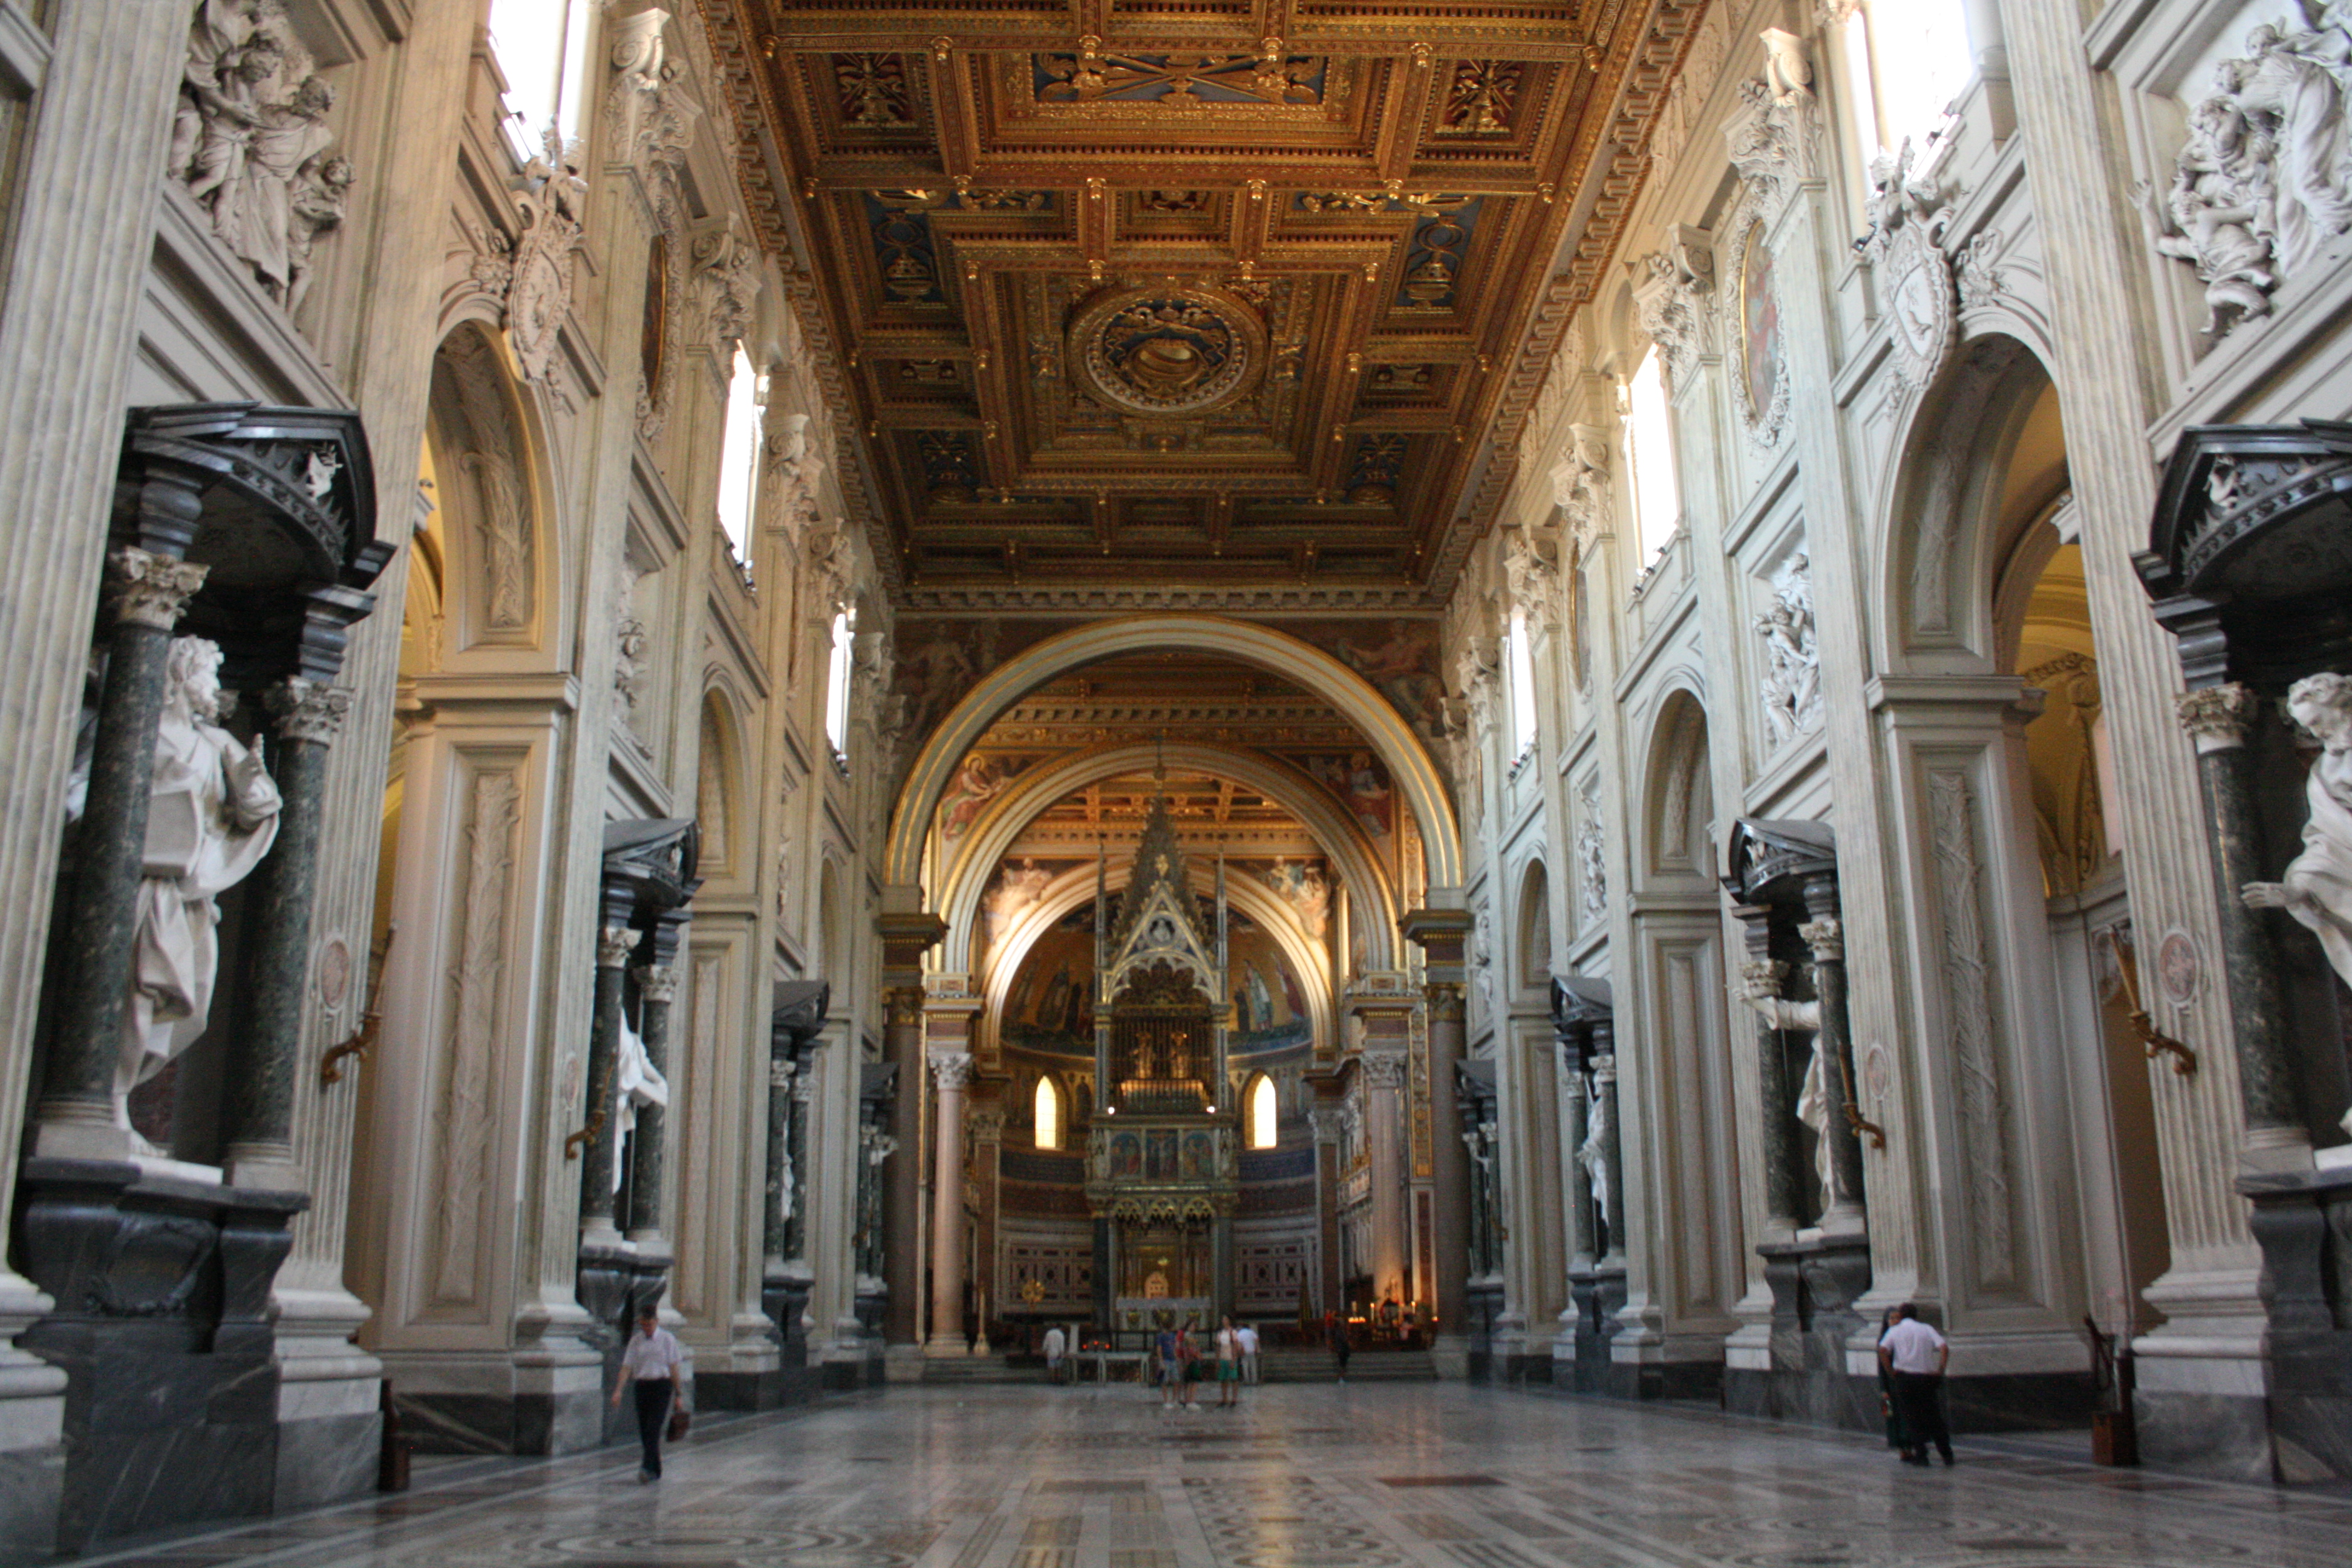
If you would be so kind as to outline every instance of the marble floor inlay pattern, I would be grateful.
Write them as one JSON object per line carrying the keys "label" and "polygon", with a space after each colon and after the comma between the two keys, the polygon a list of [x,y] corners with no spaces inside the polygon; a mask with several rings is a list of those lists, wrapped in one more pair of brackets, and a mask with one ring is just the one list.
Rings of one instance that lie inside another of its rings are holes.
{"label": "marble floor inlay pattern", "polygon": [[1550,1398],[1444,1384],[1252,1389],[1240,1411],[1166,1412],[1134,1391],[1007,1386],[907,1387],[774,1416],[712,1420],[672,1453],[661,1484],[636,1485],[632,1454],[619,1448],[550,1461],[478,1459],[423,1465],[413,1492],[80,1559],[110,1568],[2341,1568],[2352,1556],[2352,1498],[2097,1468],[1994,1444],[1961,1445],[1958,1468],[1911,1469],[1865,1437],[1737,1420],[1700,1410]]}

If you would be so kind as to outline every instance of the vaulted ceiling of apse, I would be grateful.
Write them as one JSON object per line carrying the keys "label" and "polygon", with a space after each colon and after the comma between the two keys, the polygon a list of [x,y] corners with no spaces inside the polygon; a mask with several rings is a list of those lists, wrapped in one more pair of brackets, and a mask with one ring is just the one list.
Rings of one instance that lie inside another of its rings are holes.
{"label": "vaulted ceiling of apse", "polygon": [[1587,295],[1637,178],[1647,118],[1699,4],[1467,2],[1335,7],[1286,0],[1101,0],[946,7],[735,0],[719,38],[768,134],[747,155],[747,182],[763,185],[770,239],[807,261],[793,281],[822,318],[831,364],[860,424],[854,503],[868,510],[895,592],[912,607],[961,608],[964,593],[1024,584],[1297,584],[1380,592],[1388,604],[1436,603],[1501,497],[1517,430],[1574,300]]}

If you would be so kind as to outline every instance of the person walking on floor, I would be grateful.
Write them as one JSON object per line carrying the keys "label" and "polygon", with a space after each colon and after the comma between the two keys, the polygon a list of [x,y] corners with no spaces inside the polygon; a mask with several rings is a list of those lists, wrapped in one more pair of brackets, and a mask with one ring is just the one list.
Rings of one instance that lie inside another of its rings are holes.
{"label": "person walking on floor", "polygon": [[1238,1407],[1243,1355],[1241,1334],[1232,1316],[1227,1313],[1215,1335],[1216,1371],[1221,1407]]}
{"label": "person walking on floor", "polygon": [[1179,1336],[1173,1328],[1163,1327],[1155,1334],[1151,1358],[1153,1376],[1160,1390],[1162,1409],[1171,1408],[1175,1404],[1181,1370],[1179,1358]]}
{"label": "person walking on floor", "polygon": [[1336,1311],[1329,1315],[1327,1326],[1327,1342],[1335,1361],[1338,1381],[1346,1383],[1351,1347],[1349,1340],[1347,1320]]}
{"label": "person walking on floor", "polygon": [[[1878,1376],[1887,1447],[1907,1457],[1912,1446],[1892,1369],[1885,1355],[1879,1356]],[[1882,1316],[1881,1339],[1902,1320],[1899,1307],[1889,1307]]]}
{"label": "person walking on floor", "polygon": [[678,1371],[685,1359],[681,1344],[672,1333],[660,1326],[656,1308],[647,1303],[640,1312],[636,1329],[625,1346],[611,1404],[617,1409],[625,1392],[634,1381],[636,1415],[643,1456],[639,1478],[641,1484],[657,1480],[662,1473],[660,1447],[666,1425],[678,1400]]}
{"label": "person walking on floor", "polygon": [[1202,1374],[1198,1349],[1193,1341],[1193,1330],[1192,1321],[1188,1319],[1184,1328],[1177,1332],[1175,1352],[1181,1405],[1186,1411],[1192,1409],[1194,1401],[1193,1385]]}
{"label": "person walking on floor", "polygon": [[1260,1367],[1259,1361],[1260,1342],[1258,1331],[1252,1325],[1244,1322],[1239,1328],[1243,1373],[1243,1382],[1255,1386],[1260,1382]]}
{"label": "person walking on floor", "polygon": [[1062,1371],[1066,1344],[1065,1331],[1058,1323],[1050,1327],[1044,1337],[1043,1349],[1047,1367],[1049,1383],[1058,1384],[1062,1380]]}
{"label": "person walking on floor", "polygon": [[1949,1468],[1955,1462],[1948,1430],[1941,1403],[1945,1370],[1948,1360],[1948,1343],[1937,1331],[1917,1318],[1916,1306],[1906,1302],[1898,1309],[1900,1318],[1881,1338],[1879,1351],[1882,1366],[1891,1373],[1909,1447],[1904,1451],[1904,1461],[1924,1467],[1929,1463],[1926,1450],[1932,1441]]}

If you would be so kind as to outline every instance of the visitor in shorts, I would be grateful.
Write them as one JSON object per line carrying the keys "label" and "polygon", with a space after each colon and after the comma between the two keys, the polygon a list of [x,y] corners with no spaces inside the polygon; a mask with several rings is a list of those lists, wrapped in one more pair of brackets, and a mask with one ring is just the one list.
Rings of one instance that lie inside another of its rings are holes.
{"label": "visitor in shorts", "polygon": [[1926,1451],[1932,1441],[1948,1468],[1955,1463],[1950,1438],[1941,1403],[1945,1370],[1948,1360],[1948,1343],[1935,1328],[1918,1320],[1915,1305],[1906,1302],[1899,1308],[1900,1320],[1883,1335],[1878,1348],[1882,1365],[1891,1372],[1909,1447],[1902,1453],[1905,1462],[1926,1467],[1929,1462]]}
{"label": "visitor in shorts", "polygon": [[1193,1384],[1203,1373],[1198,1349],[1194,1343],[1192,1321],[1188,1319],[1185,1327],[1176,1334],[1176,1364],[1182,1407],[1188,1411],[1193,1407]]}
{"label": "visitor in shorts", "polygon": [[1049,1327],[1044,1338],[1043,1348],[1047,1368],[1049,1382],[1056,1384],[1062,1381],[1062,1371],[1066,1345],[1065,1331],[1059,1324]]}
{"label": "visitor in shorts", "polygon": [[1232,1316],[1227,1313],[1215,1335],[1215,1374],[1218,1384],[1221,1407],[1237,1407],[1242,1368],[1242,1338]]}
{"label": "visitor in shorts", "polygon": [[1155,1335],[1152,1354],[1152,1374],[1160,1390],[1162,1408],[1171,1407],[1175,1403],[1181,1373],[1179,1352],[1179,1336],[1174,1329],[1163,1327]]}
{"label": "visitor in shorts", "polygon": [[636,1416],[643,1454],[639,1482],[654,1482],[663,1474],[659,1449],[664,1428],[677,1400],[678,1369],[684,1362],[682,1346],[673,1334],[660,1326],[656,1307],[648,1303],[640,1312],[637,1328],[623,1350],[619,1376],[612,1396],[613,1407],[619,1407],[625,1391],[634,1381]]}
{"label": "visitor in shorts", "polygon": [[1260,1381],[1260,1342],[1258,1331],[1253,1325],[1244,1324],[1239,1327],[1244,1383],[1255,1386]]}

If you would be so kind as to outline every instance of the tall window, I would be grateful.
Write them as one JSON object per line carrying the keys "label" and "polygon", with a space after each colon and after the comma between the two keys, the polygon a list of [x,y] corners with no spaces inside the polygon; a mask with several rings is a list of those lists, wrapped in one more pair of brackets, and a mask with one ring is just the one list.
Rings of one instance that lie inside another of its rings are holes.
{"label": "tall window", "polygon": [[1643,563],[1644,569],[1656,559],[1673,535],[1681,514],[1675,465],[1671,414],[1665,391],[1660,356],[1654,347],[1646,353],[1629,384],[1628,447]]}
{"label": "tall window", "polygon": [[1959,0],[1864,0],[1839,29],[1856,131],[1865,149],[1896,150],[1907,137],[1924,163],[1930,141],[1943,129],[1948,110],[1974,76],[1974,54]]}
{"label": "tall window", "polygon": [[587,75],[585,56],[589,21],[585,7],[574,0],[492,0],[488,29],[493,54],[508,82],[506,131],[517,153],[525,159],[541,152],[546,128],[553,122],[566,142],[578,134],[582,89]]}
{"label": "tall window", "polygon": [[1063,1145],[1061,1098],[1051,1077],[1041,1077],[1034,1096],[1035,1146],[1041,1150],[1059,1150]]}
{"label": "tall window", "polygon": [[1523,611],[1514,608],[1509,618],[1506,653],[1511,710],[1513,758],[1525,755],[1534,744],[1537,737],[1537,712],[1531,650]]}
{"label": "tall window", "polygon": [[830,744],[836,755],[845,756],[846,727],[853,646],[852,617],[846,610],[835,614],[832,627],[825,715],[825,731]]}
{"label": "tall window", "polygon": [[1247,1092],[1245,1106],[1248,1147],[1252,1149],[1271,1149],[1276,1145],[1278,1122],[1278,1098],[1274,1081],[1269,1076],[1259,1074]]}
{"label": "tall window", "polygon": [[717,502],[719,521],[738,563],[749,568],[751,521],[755,494],[760,428],[759,392],[761,380],[743,349],[736,348],[727,402]]}

